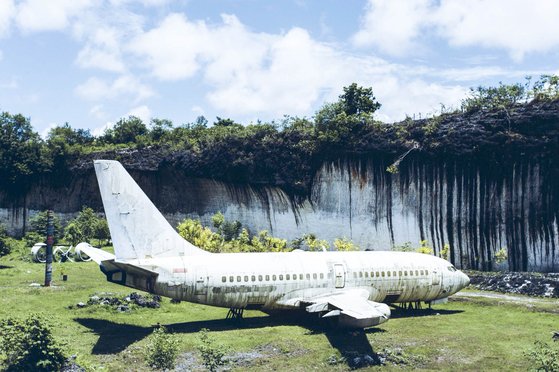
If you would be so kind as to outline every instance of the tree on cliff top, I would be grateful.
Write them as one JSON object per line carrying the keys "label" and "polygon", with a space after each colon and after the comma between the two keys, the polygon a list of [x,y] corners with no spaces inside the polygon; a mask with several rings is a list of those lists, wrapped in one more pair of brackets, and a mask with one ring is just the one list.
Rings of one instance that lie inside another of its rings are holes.
{"label": "tree on cliff top", "polygon": [[336,145],[343,148],[349,145],[352,139],[360,138],[359,133],[366,128],[366,125],[373,122],[373,115],[382,105],[376,101],[373,93],[372,88],[363,88],[354,83],[349,86],[343,88],[344,93],[339,96],[338,102],[325,104],[315,115],[315,120],[316,130],[319,141],[329,146]]}
{"label": "tree on cliff top", "polygon": [[44,167],[42,163],[43,158],[42,153],[43,142],[38,134],[33,130],[29,119],[20,114],[12,115],[4,111],[0,116],[0,184],[6,185],[8,189],[20,190],[30,183],[29,181],[40,169]]}

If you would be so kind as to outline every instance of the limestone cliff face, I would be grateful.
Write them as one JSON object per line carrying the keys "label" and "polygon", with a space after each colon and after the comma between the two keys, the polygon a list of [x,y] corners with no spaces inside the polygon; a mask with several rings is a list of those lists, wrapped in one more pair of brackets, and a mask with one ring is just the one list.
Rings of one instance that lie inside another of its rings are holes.
{"label": "limestone cliff face", "polygon": [[[550,176],[550,163],[544,160],[521,159],[505,166],[501,164],[471,164],[467,162],[438,160],[420,161],[411,156],[401,164],[398,174],[387,173],[385,162],[373,158],[327,162],[317,171],[309,197],[296,200],[278,187],[232,184],[209,179],[187,177],[168,168],[146,171],[131,171],[132,175],[174,226],[185,217],[198,218],[209,225],[212,214],[221,211],[229,219],[239,220],[253,232],[266,229],[276,236],[291,239],[310,233],[331,241],[338,237],[349,237],[364,249],[383,250],[409,242],[417,246],[420,240],[428,240],[438,254],[446,243],[451,247],[450,260],[459,267],[495,270],[494,253],[502,248],[508,249],[509,261],[499,267],[520,270],[559,271],[559,243],[557,199],[558,180]],[[64,187],[54,188],[43,182],[34,185],[24,199],[0,210],[0,218],[12,232],[22,231],[29,216],[50,206],[66,219],[71,218],[84,204],[103,211],[93,171],[89,170],[73,177]]]}
{"label": "limestone cliff face", "polygon": [[[416,247],[421,240],[428,240],[437,255],[447,243],[450,247],[450,260],[459,267],[488,270],[495,269],[559,271],[559,100],[551,102],[538,102],[503,110],[446,115],[436,118],[363,129],[353,141],[334,143],[299,163],[288,157],[287,164],[277,164],[284,160],[256,159],[255,163],[271,163],[260,173],[244,169],[242,178],[228,178],[237,168],[222,170],[228,162],[214,162],[217,155],[227,151],[226,146],[201,157],[185,150],[167,152],[153,148],[84,155],[57,178],[42,176],[16,197],[0,189],[0,220],[12,234],[23,234],[30,216],[41,210],[52,208],[65,219],[73,218],[84,204],[102,212],[102,206],[92,165],[92,158],[119,159],[174,226],[185,217],[198,218],[208,225],[213,214],[220,211],[230,220],[239,220],[254,233],[264,229],[281,238],[294,239],[310,232],[331,241],[338,237],[349,237],[363,249],[387,250],[410,241]],[[413,146],[418,147],[401,162],[397,173],[387,173],[387,168],[400,155]],[[501,248],[508,251],[508,262],[496,266],[494,256]],[[305,165],[292,175],[286,167]],[[272,154],[283,155],[281,148]],[[247,181],[237,184],[234,179]]]}

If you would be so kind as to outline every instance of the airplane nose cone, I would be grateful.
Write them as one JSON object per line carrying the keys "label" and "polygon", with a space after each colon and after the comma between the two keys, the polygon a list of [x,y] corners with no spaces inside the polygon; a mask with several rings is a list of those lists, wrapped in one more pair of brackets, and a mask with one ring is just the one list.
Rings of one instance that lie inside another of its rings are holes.
{"label": "airplane nose cone", "polygon": [[462,277],[461,280],[462,288],[463,288],[467,287],[470,283],[470,279],[467,275],[462,272],[460,272]]}

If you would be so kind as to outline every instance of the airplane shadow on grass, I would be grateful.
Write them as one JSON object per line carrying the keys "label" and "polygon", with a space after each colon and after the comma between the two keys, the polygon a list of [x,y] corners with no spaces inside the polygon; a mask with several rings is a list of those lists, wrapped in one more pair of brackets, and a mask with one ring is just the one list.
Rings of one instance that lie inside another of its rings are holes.
{"label": "airplane shadow on grass", "polygon": [[[368,339],[367,334],[387,332],[380,328],[369,328],[365,330],[358,330],[352,331],[333,328],[313,317],[307,316],[301,317],[300,313],[268,316],[268,315],[244,318],[240,320],[224,319],[185,322],[165,325],[168,331],[177,334],[186,334],[195,333],[205,328],[213,332],[225,331],[239,329],[252,329],[287,325],[300,326],[308,329],[308,334],[324,334],[333,348],[337,349],[344,358],[349,367],[354,368],[365,367],[370,365],[379,364],[379,359]],[[117,323],[106,320],[90,318],[76,318],[75,321],[100,336],[92,351],[93,354],[114,354],[122,351],[132,344],[150,335],[158,325],[147,327]],[[392,318],[415,317],[434,315],[449,315],[462,312],[461,311],[439,310],[413,310],[393,309]]]}

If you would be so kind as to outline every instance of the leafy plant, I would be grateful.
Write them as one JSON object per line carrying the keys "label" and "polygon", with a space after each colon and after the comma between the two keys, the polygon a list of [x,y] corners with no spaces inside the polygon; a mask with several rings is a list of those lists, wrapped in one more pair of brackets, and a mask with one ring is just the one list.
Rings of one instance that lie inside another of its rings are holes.
{"label": "leafy plant", "polygon": [[420,247],[416,249],[416,252],[424,254],[427,254],[432,255],[434,251],[432,247],[430,246],[428,241],[427,240],[423,240],[421,241],[420,242]]}
{"label": "leafy plant", "polygon": [[440,257],[446,260],[448,260],[450,251],[450,245],[448,244],[444,244],[443,249],[441,249],[440,253]]}
{"label": "leafy plant", "polygon": [[553,372],[559,371],[559,349],[548,344],[548,343],[540,341],[536,341],[532,350],[525,352],[526,357],[531,360],[533,369],[534,371]]}
{"label": "leafy plant", "polygon": [[14,318],[8,318],[0,321],[0,354],[3,358],[2,363],[7,371],[55,371],[60,370],[65,363],[66,358],[59,343],[53,338],[51,330],[47,325],[47,321],[37,314],[31,314],[28,318],[21,320]]}
{"label": "leafy plant", "polygon": [[506,249],[507,248],[501,248],[500,250],[495,253],[494,258],[495,262],[498,264],[505,262],[508,258],[508,253]]}
{"label": "leafy plant", "polygon": [[225,365],[226,361],[224,359],[225,353],[226,355],[225,348],[221,345],[216,343],[214,339],[210,335],[208,329],[204,328],[199,331],[199,342],[198,349],[202,357],[203,363],[208,370],[212,372],[217,371],[218,368]]}
{"label": "leafy plant", "polygon": [[334,246],[337,251],[354,251],[359,250],[359,247],[349,239],[345,238],[336,238],[333,243]]}
{"label": "leafy plant", "polygon": [[179,344],[177,339],[167,332],[166,327],[160,327],[155,329],[148,342],[145,349],[145,355],[148,366],[157,369],[172,369],[175,365],[179,350]]}

